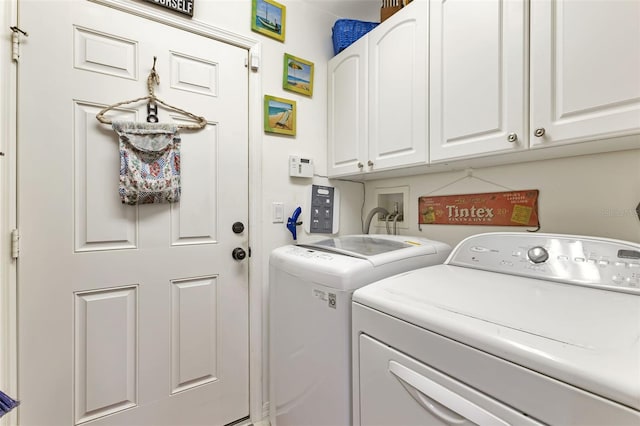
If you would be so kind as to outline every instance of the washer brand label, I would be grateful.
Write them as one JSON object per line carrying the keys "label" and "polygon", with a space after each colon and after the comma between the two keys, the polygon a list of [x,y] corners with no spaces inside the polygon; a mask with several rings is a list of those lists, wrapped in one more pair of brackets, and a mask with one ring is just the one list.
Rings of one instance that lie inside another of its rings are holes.
{"label": "washer brand label", "polygon": [[321,300],[326,301],[328,300],[327,294],[325,291],[318,289],[314,289],[312,290],[313,294],[313,297],[315,297]]}
{"label": "washer brand label", "polygon": [[337,301],[337,295],[333,293],[327,293],[326,291],[319,289],[312,289],[312,296],[324,302],[327,302],[327,306],[331,308],[336,309]]}

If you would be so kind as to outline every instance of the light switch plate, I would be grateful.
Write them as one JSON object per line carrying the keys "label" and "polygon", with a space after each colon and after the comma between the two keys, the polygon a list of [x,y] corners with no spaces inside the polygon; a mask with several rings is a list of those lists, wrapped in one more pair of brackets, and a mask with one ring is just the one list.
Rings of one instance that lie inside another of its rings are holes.
{"label": "light switch plate", "polygon": [[271,210],[272,212],[272,223],[284,223],[284,203],[282,202],[272,202]]}

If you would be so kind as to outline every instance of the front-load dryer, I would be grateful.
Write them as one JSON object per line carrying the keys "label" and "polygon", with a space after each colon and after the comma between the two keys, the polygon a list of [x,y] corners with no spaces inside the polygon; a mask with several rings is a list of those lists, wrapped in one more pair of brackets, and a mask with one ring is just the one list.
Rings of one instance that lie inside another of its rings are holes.
{"label": "front-load dryer", "polygon": [[444,264],[415,270],[379,281],[353,292],[354,425],[373,426],[466,424],[489,425],[640,425],[640,244],[594,237],[548,234],[508,233],[488,233],[470,237],[458,244]]}
{"label": "front-load dryer", "polygon": [[288,245],[276,249],[270,254],[269,297],[269,310],[270,420],[272,426],[348,426],[351,422],[351,297],[354,290],[377,280],[414,269],[442,263],[451,251],[451,247],[444,243],[413,236],[381,235],[350,235],[322,240],[310,244]]}

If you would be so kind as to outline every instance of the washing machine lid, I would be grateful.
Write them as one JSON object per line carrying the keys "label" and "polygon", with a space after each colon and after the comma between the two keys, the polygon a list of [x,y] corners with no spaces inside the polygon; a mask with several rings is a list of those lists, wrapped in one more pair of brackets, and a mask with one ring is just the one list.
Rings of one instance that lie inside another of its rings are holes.
{"label": "washing machine lid", "polygon": [[375,266],[381,265],[410,257],[420,256],[451,251],[450,247],[443,243],[422,238],[406,236],[377,234],[365,234],[361,235],[349,235],[332,238],[328,238],[309,243],[299,244],[302,246],[330,252],[337,253],[366,260]]}
{"label": "washing machine lid", "polygon": [[353,301],[361,304],[528,368],[633,408],[640,409],[640,294],[620,292],[473,269],[451,265],[439,265],[407,272],[374,283],[355,291]]}
{"label": "washing machine lid", "polygon": [[302,282],[310,282],[337,290],[351,292],[355,289],[389,276],[430,265],[441,264],[446,260],[451,250],[450,246],[442,242],[413,237],[364,235],[352,235],[342,237],[302,244],[282,246],[273,250],[269,258],[270,269],[276,273],[282,273],[295,277]]}

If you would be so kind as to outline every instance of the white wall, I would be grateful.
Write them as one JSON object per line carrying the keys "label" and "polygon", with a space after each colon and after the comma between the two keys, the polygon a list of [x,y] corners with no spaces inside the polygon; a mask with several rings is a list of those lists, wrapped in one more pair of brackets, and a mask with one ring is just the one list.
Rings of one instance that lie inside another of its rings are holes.
{"label": "white wall", "polygon": [[[539,206],[540,232],[544,232],[599,236],[636,242],[640,242],[640,222],[635,210],[640,202],[640,149],[618,152],[506,165],[473,170],[471,178],[465,178],[466,171],[428,174],[406,178],[386,179],[367,182],[365,213],[377,204],[375,194],[376,188],[409,186],[408,229],[402,229],[402,234],[422,236],[454,245],[467,236],[483,232],[506,231],[525,231],[531,228],[515,227],[466,226],[448,225],[422,225],[420,230],[418,226],[418,197],[428,195],[444,195],[530,189],[540,189]],[[381,232],[387,232],[382,228],[376,228]]]}

